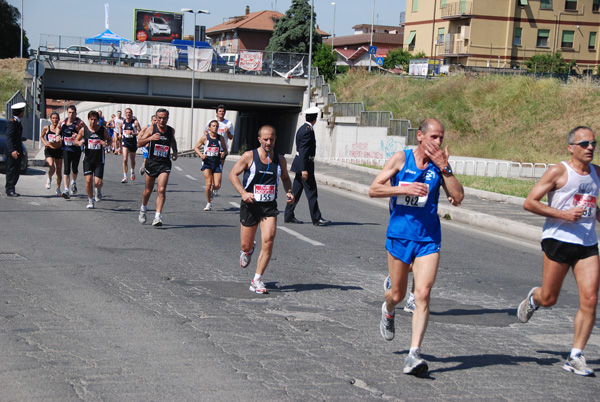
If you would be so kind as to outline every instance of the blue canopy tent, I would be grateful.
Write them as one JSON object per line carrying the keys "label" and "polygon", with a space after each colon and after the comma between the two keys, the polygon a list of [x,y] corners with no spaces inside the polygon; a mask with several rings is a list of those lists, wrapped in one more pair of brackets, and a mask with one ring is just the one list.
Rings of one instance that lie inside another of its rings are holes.
{"label": "blue canopy tent", "polygon": [[100,34],[94,37],[86,39],[85,42],[87,44],[111,45],[109,44],[117,45],[122,41],[126,41],[128,40],[115,34],[108,29]]}

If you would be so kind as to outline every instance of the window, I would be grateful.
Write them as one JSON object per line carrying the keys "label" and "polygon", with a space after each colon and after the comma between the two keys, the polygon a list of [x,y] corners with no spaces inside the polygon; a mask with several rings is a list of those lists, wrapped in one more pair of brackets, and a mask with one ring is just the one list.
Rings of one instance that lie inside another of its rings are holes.
{"label": "window", "polygon": [[445,28],[439,28],[438,31],[438,36],[437,43],[439,44],[444,43],[444,40]]}
{"label": "window", "polygon": [[551,10],[553,7],[552,0],[541,0],[540,5],[540,9],[547,9]]}
{"label": "window", "polygon": [[592,50],[591,51],[595,50],[596,46],[596,39],[597,33],[595,32],[590,32],[589,42],[588,46],[588,50]]}
{"label": "window", "polygon": [[446,8],[446,0],[441,0],[440,3],[440,8]]}
{"label": "window", "polygon": [[593,0],[592,11],[595,12],[599,12],[600,10],[600,0]]}
{"label": "window", "polygon": [[544,29],[540,29],[538,30],[537,41],[536,46],[539,47],[543,48],[547,48],[549,47],[548,42],[549,44],[548,38],[549,40],[549,32],[551,31]]}
{"label": "window", "polygon": [[569,10],[570,11],[577,11],[577,0],[566,0],[565,3],[565,11]]}
{"label": "window", "polygon": [[573,49],[574,31],[569,31],[565,30],[564,32],[563,30],[562,36],[561,47],[564,48]]}
{"label": "window", "polygon": [[417,12],[418,10],[418,0],[412,0],[412,12]]}
{"label": "window", "polygon": [[405,43],[408,47],[414,47],[415,45],[416,31],[411,31]]}
{"label": "window", "polygon": [[521,46],[521,42],[522,28],[515,28],[514,42],[514,46]]}
{"label": "window", "polygon": [[528,4],[527,1],[528,0],[518,0],[518,4],[521,6],[526,6]]}

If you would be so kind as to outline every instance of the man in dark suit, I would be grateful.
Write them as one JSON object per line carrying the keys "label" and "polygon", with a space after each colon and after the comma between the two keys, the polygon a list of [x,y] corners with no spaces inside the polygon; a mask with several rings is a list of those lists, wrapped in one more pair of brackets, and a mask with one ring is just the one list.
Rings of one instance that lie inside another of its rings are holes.
{"label": "man in dark suit", "polygon": [[17,197],[21,194],[16,193],[15,188],[17,182],[20,174],[21,161],[23,153],[22,142],[22,133],[23,129],[21,121],[24,115],[24,111],[26,106],[26,102],[21,102],[11,106],[13,117],[7,122],[6,141],[6,182],[5,187],[6,195],[10,197]]}
{"label": "man in dark suit", "polygon": [[308,201],[312,221],[315,226],[324,226],[332,222],[322,218],[318,203],[317,186],[314,173],[314,159],[316,151],[316,141],[313,127],[321,110],[316,106],[305,109],[306,121],[298,130],[296,136],[296,155],[292,164],[291,171],[296,173],[292,189],[294,200],[294,204],[287,204],[283,220],[287,223],[292,223],[301,224],[303,222],[295,218],[294,213],[295,208],[304,190]]}

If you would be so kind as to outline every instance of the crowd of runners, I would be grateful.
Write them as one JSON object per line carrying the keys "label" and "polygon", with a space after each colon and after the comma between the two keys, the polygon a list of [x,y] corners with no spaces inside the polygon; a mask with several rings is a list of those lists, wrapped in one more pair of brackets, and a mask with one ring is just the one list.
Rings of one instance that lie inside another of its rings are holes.
{"label": "crowd of runners", "polygon": [[[441,188],[452,205],[460,205],[464,195],[463,187],[454,175],[448,161],[448,148],[442,149],[445,128],[438,119],[425,119],[417,130],[418,147],[395,153],[374,180],[369,190],[370,197],[390,198],[390,216],[386,239],[389,275],[384,284],[384,300],[380,312],[380,333],[388,342],[395,337],[395,306],[406,297],[410,271],[413,277],[412,288],[405,309],[413,314],[411,345],[402,370],[407,374],[421,374],[428,370],[427,363],[419,353],[428,323],[430,298],[440,260],[441,228],[437,210]],[[556,303],[566,274],[572,267],[579,290],[580,305],[574,320],[573,346],[563,369],[587,377],[595,373],[587,365],[583,352],[595,322],[600,270],[595,222],[600,219],[597,202],[600,185],[600,168],[592,164],[596,143],[594,132],[588,127],[579,126],[566,136],[570,159],[549,169],[531,191],[524,204],[525,209],[547,218],[542,233],[543,271],[541,286],[534,287],[518,307],[516,315],[521,322],[528,322],[539,307],[550,307]],[[106,151],[122,155],[123,182],[136,180],[136,151],[142,147],[145,156],[140,173],[146,177],[138,219],[141,224],[146,224],[149,200],[156,183],[157,193],[153,226],[162,226],[162,212],[171,165],[179,156],[174,129],[168,125],[169,112],[161,107],[143,129],[130,108],[125,109],[124,119],[119,112],[107,123],[99,112],[89,111],[86,124],[78,117],[75,106],[69,106],[66,119],[61,120],[56,112],[51,115],[51,124],[43,130],[42,137],[49,167],[46,188],[50,189],[55,174],[57,195],[67,199],[77,192],[78,166],[82,153],[88,208],[93,209],[102,198],[102,184]],[[287,202],[285,223],[303,223],[294,217],[293,211],[303,189],[307,192],[314,225],[323,226],[331,222],[322,218],[316,200],[316,183],[314,179],[314,143],[310,155],[302,157],[301,144],[314,142],[315,107],[306,110],[307,123],[297,133],[297,154],[292,171],[296,173],[293,187],[284,157],[274,152],[277,131],[270,125],[262,126],[258,133],[259,147],[244,153],[232,168],[228,179],[241,196],[240,217],[240,267],[247,268],[256,247],[256,229],[261,228],[261,247],[255,275],[250,282],[250,290],[257,293],[268,293],[261,278],[271,258],[276,229],[278,182],[283,184]],[[223,166],[228,150],[227,141],[234,137],[233,125],[225,119],[225,106],[218,106],[216,118],[208,123],[193,151],[202,159],[202,169],[206,182],[206,211],[211,211],[213,198],[221,186]],[[540,202],[548,194],[548,204]]]}

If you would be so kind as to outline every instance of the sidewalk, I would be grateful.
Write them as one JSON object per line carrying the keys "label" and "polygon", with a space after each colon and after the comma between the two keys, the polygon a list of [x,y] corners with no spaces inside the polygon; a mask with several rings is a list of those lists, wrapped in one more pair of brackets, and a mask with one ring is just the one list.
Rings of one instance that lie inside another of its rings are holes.
{"label": "sidewalk", "polygon": [[[442,201],[443,194],[441,195],[438,210],[440,217],[454,221],[471,225],[500,234],[514,236],[531,241],[539,242],[541,238],[542,228],[545,218],[526,211],[522,207],[524,199],[465,187],[465,197],[460,207],[454,207]],[[327,161],[321,158],[315,158],[316,179],[318,183],[325,184],[362,194],[368,195],[368,188],[380,170],[338,162]],[[291,157],[288,157],[288,161],[291,165]]]}

